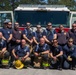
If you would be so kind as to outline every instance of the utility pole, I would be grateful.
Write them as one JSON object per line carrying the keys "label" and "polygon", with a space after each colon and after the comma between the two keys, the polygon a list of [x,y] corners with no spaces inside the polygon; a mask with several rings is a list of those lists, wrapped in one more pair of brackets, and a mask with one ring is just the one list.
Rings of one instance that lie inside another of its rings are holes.
{"label": "utility pole", "polygon": [[14,0],[12,0],[12,10],[14,14]]}

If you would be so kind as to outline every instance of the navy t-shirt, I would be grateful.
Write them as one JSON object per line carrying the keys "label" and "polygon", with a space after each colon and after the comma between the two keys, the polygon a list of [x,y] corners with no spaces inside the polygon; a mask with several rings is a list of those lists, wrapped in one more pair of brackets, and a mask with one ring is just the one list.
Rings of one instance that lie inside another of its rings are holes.
{"label": "navy t-shirt", "polygon": [[68,34],[69,32],[69,37],[72,38],[73,38],[74,42],[73,42],[76,46],[76,31],[75,31],[73,29],[69,30]]}
{"label": "navy t-shirt", "polygon": [[21,45],[19,45],[15,48],[16,54],[20,57],[24,57],[27,53],[28,51],[30,54],[30,50],[28,46],[25,46],[23,49]]}
{"label": "navy t-shirt", "polygon": [[1,50],[6,47],[6,43],[3,39],[1,40],[0,41],[0,50]]}
{"label": "navy t-shirt", "polygon": [[35,31],[34,33],[33,31],[33,36],[36,38],[37,42],[40,42],[40,38],[44,37],[43,36],[43,32],[41,32]]}
{"label": "navy t-shirt", "polygon": [[23,36],[25,34],[27,38],[31,40],[33,37],[33,31],[32,33],[31,29],[24,29],[23,32]]}
{"label": "navy t-shirt", "polygon": [[49,41],[52,41],[54,36],[55,33],[56,35],[56,31],[53,29],[51,30],[47,29],[43,31],[43,36],[46,36]]}
{"label": "navy t-shirt", "polygon": [[36,45],[34,52],[41,53],[39,52],[43,52],[49,50],[50,50],[49,45],[47,44],[42,44],[44,45],[37,44],[39,45]]}
{"label": "navy t-shirt", "polygon": [[69,56],[70,54],[70,56],[75,55],[76,57],[76,46],[74,45],[70,46],[70,47],[67,45],[66,44],[63,48],[64,54],[65,57]]}
{"label": "navy t-shirt", "polygon": [[10,29],[6,28],[7,29],[3,28],[2,31],[3,36],[6,38],[7,41],[10,36],[11,33],[12,35],[12,31]]}
{"label": "navy t-shirt", "polygon": [[58,55],[61,51],[63,51],[61,46],[59,45],[56,47],[52,46],[50,53],[51,51],[53,55],[54,56]]}

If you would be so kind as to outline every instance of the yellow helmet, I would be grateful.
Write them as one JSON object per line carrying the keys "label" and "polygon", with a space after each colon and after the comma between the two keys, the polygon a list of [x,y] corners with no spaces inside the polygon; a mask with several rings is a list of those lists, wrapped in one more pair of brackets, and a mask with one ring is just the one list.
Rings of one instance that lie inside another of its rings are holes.
{"label": "yellow helmet", "polygon": [[17,61],[13,61],[15,62],[13,63],[16,69],[21,69],[25,66],[24,65],[20,60],[15,60]]}

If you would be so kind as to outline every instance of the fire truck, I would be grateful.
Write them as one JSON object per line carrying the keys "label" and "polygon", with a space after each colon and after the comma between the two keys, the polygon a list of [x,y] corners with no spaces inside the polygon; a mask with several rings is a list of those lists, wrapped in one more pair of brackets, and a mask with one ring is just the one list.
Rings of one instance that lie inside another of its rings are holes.
{"label": "fire truck", "polygon": [[57,29],[60,24],[62,24],[65,28],[65,30],[67,30],[71,28],[72,22],[73,24],[76,20],[76,12],[74,11],[70,11],[66,6],[62,5],[24,5],[22,4],[18,6],[14,11],[14,16],[12,11],[0,11],[0,27],[3,27],[3,24],[4,20],[9,19],[10,19],[11,22],[12,20],[13,25],[12,25],[14,28],[14,22],[19,22],[20,26],[20,30],[21,28],[23,30],[25,27],[26,22],[30,22],[32,25],[32,27],[36,27],[37,24],[39,24],[43,27],[46,27],[47,23],[50,22],[51,22],[53,27]]}

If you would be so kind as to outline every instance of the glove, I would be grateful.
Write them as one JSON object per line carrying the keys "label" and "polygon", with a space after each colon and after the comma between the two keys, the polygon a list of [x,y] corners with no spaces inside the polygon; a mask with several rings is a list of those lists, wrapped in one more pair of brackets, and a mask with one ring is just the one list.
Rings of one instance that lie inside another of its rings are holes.
{"label": "glove", "polygon": [[68,56],[67,60],[69,61],[73,61],[72,60],[71,56]]}

